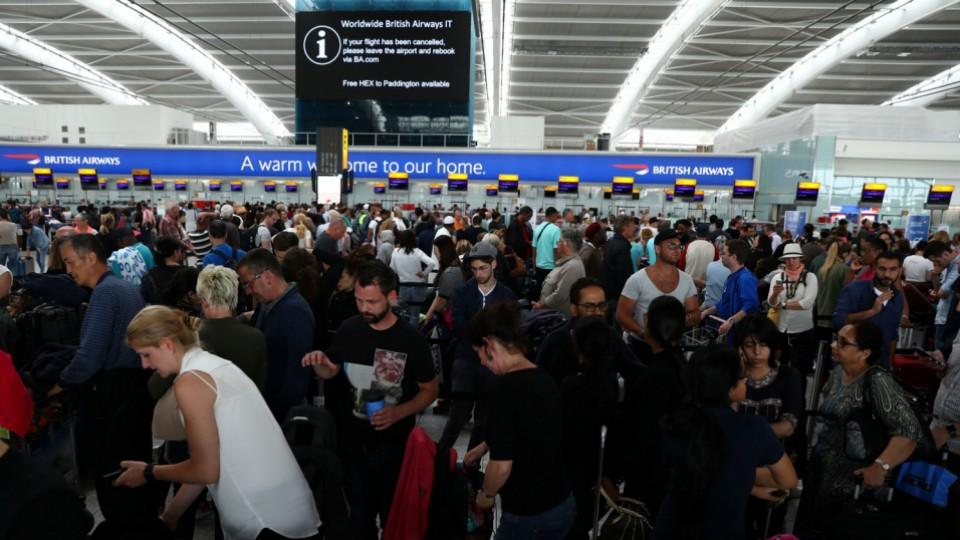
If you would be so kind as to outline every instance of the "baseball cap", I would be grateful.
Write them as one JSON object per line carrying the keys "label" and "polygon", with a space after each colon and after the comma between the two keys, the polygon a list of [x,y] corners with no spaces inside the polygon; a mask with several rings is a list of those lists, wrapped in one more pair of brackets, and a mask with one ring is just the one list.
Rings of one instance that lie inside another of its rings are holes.
{"label": "baseball cap", "polygon": [[473,246],[468,254],[464,258],[465,262],[474,259],[496,259],[499,251],[493,245],[487,242],[479,242]]}
{"label": "baseball cap", "polygon": [[677,239],[681,237],[679,233],[672,229],[670,229],[659,233],[654,240],[654,245],[660,245],[662,242],[673,239]]}
{"label": "baseball cap", "polygon": [[455,221],[453,217],[451,216],[445,216],[443,220],[443,225],[454,225]]}

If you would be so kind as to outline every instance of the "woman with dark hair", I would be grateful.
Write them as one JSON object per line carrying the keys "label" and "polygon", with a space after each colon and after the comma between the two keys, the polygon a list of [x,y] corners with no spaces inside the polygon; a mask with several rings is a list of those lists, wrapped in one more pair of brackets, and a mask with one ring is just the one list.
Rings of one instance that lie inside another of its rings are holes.
{"label": "woman with dark hair", "polygon": [[464,457],[464,464],[475,465],[489,450],[490,460],[486,467],[482,489],[477,494],[477,505],[484,510],[493,507],[496,496],[500,496],[502,517],[495,539],[532,538],[563,539],[573,523],[576,511],[575,504],[564,474],[562,446],[561,396],[556,384],[550,375],[526,358],[527,350],[526,339],[520,329],[520,306],[515,303],[499,303],[487,307],[474,317],[468,328],[467,337],[479,356],[481,364],[494,374],[488,388],[489,409],[485,442],[470,450]]}
{"label": "woman with dark hair", "polygon": [[427,312],[425,320],[430,321],[434,315],[440,316],[447,330],[452,329],[452,320],[449,307],[449,301],[457,290],[465,281],[460,259],[457,254],[452,239],[448,236],[439,236],[434,241],[434,254],[439,263],[439,268],[435,283],[436,295]]}
{"label": "woman with dark hair", "polygon": [[620,351],[615,340],[619,338],[599,315],[578,318],[572,328],[573,342],[579,366],[578,373],[564,378],[560,385],[563,408],[563,449],[565,468],[572,487],[576,505],[576,519],[572,529],[566,538],[579,540],[588,538],[588,532],[592,527],[593,509],[595,501],[594,488],[597,481],[601,426],[613,426],[617,415],[618,394],[617,355]]}
{"label": "woman with dark hair", "polygon": [[754,415],[738,415],[733,408],[746,396],[746,378],[739,354],[729,346],[717,345],[697,352],[690,363],[688,379],[688,398],[683,406],[664,422],[663,454],[671,461],[669,487],[655,524],[654,539],[743,539],[747,500],[756,485],[790,491],[797,483],[797,476],[789,459],[766,421]]}
{"label": "woman with dark hair", "polygon": [[435,265],[435,261],[417,247],[416,236],[412,230],[408,229],[400,232],[397,247],[390,259],[389,265],[398,276],[400,299],[406,304],[410,322],[415,328],[419,323],[419,318],[426,296],[426,278],[430,273]]}
{"label": "woman with dark hair", "polygon": [[320,289],[322,277],[317,267],[318,263],[315,256],[308,250],[301,248],[292,248],[286,251],[281,262],[281,268],[286,282],[296,282],[301,295],[311,308],[314,316],[314,347],[323,344],[325,326],[322,319],[324,314],[323,307],[320,301]]}
{"label": "woman with dark hair", "polygon": [[164,295],[167,287],[176,272],[183,268],[184,252],[183,244],[177,239],[170,237],[162,237],[157,240],[155,252],[155,260],[160,262],[145,274],[141,282],[141,292],[147,304],[164,304]]}
{"label": "woman with dark hair", "polygon": [[163,293],[162,297],[163,301],[162,304],[182,311],[192,316],[198,317],[202,314],[199,298],[196,293],[196,289],[199,273],[198,269],[191,267],[182,267],[174,273],[174,274]]}
{"label": "woman with dark hair", "polygon": [[778,439],[785,439],[793,435],[803,409],[800,374],[795,370],[781,361],[784,351],[783,337],[769,318],[764,314],[750,314],[736,325],[735,345],[744,359],[746,373],[748,377],[746,397],[739,405],[739,413],[758,415],[767,419]]}
{"label": "woman with dark hair", "polygon": [[645,317],[646,327],[644,338],[652,353],[646,356],[647,368],[637,379],[626,381],[626,395],[623,418],[610,433],[608,470],[613,475],[626,481],[625,494],[643,500],[655,516],[665,494],[668,477],[663,462],[660,440],[662,421],[680,407],[686,393],[685,380],[686,362],[680,350],[680,343],[685,326],[685,309],[680,301],[670,296],[661,296],[652,301]]}
{"label": "woman with dark hair", "polygon": [[[829,531],[832,520],[852,504],[854,487],[861,482],[866,489],[883,486],[891,470],[910,458],[923,438],[921,426],[897,382],[889,372],[878,365],[884,343],[883,331],[872,322],[863,321],[842,327],[832,345],[832,358],[838,365],[831,373],[823,389],[819,410],[823,425],[813,450],[800,513],[807,527]],[[865,410],[871,411],[883,425],[889,437],[883,444],[870,443],[859,428],[857,420]],[[865,403],[865,394],[870,397]]]}

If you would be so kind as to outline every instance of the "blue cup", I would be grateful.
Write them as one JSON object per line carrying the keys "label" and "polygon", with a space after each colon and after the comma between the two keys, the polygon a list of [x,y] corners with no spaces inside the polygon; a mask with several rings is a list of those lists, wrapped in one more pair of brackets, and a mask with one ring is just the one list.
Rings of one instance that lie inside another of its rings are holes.
{"label": "blue cup", "polygon": [[365,404],[365,408],[366,414],[368,418],[372,418],[374,414],[384,408],[386,402],[382,399],[375,401],[367,401]]}

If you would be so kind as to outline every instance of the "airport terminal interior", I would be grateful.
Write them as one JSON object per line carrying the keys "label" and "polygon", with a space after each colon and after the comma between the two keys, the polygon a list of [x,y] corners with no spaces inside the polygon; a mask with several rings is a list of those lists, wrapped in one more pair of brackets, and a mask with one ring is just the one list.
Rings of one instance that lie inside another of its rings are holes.
{"label": "airport terminal interior", "polygon": [[960,202],[952,204],[960,178],[960,0],[0,0],[0,439],[0,540],[323,540],[960,539]]}

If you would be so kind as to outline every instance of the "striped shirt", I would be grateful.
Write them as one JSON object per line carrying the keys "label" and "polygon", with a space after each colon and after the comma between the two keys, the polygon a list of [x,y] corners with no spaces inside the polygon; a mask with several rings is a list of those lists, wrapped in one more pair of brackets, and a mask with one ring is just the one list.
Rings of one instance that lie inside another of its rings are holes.
{"label": "striped shirt", "polygon": [[208,230],[198,231],[188,233],[188,236],[198,258],[201,259],[209,253],[212,248]]}

